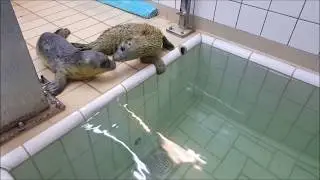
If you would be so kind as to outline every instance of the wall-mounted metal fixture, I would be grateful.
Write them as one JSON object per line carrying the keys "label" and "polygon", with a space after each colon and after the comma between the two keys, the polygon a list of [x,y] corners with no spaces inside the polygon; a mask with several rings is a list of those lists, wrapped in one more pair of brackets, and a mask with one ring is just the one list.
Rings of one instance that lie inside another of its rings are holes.
{"label": "wall-mounted metal fixture", "polygon": [[[192,15],[191,12],[192,7],[194,7],[195,0],[181,0],[180,10],[177,14],[179,15],[179,20],[178,24],[171,24],[166,30],[171,33],[177,36],[181,37],[185,37],[194,32],[193,19],[194,17],[192,12]],[[193,12],[193,10],[192,11]]]}

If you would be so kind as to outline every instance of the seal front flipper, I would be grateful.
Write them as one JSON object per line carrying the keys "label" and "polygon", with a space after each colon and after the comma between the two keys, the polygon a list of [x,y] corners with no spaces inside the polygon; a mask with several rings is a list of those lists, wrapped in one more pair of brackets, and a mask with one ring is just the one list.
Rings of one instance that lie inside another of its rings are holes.
{"label": "seal front flipper", "polygon": [[156,69],[156,71],[158,75],[164,73],[166,70],[166,65],[164,63],[159,57],[155,56],[147,56],[145,57],[141,57],[140,60],[143,64],[144,63],[150,64],[151,63],[155,65]]}
{"label": "seal front flipper", "polygon": [[54,96],[56,96],[62,92],[66,86],[67,82],[67,78],[64,72],[60,71],[57,71],[55,75],[55,77],[54,81],[49,83],[46,88],[47,91]]}
{"label": "seal front flipper", "polygon": [[163,36],[162,38],[163,44],[163,48],[166,49],[170,51],[174,49],[176,47],[165,37],[167,36]]}

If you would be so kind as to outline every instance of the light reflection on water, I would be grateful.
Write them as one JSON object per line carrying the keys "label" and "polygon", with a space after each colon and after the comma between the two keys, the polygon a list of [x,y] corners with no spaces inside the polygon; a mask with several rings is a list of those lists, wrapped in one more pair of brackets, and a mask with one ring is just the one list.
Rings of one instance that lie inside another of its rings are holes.
{"label": "light reflection on water", "polygon": [[132,111],[128,109],[130,108],[126,107],[129,105],[127,104],[123,104],[125,105],[122,105],[125,109],[131,116],[134,120],[138,121],[139,123],[146,132],[150,133],[151,131],[151,130],[146,124],[145,122],[144,124],[144,121]]}
{"label": "light reflection on water", "polygon": [[91,131],[97,134],[102,134],[110,138],[121,145],[128,150],[131,155],[132,155],[133,159],[136,164],[137,170],[133,171],[133,175],[139,180],[146,180],[146,176],[144,172],[151,174],[146,166],[132,150],[123,142],[116,137],[109,133],[108,130],[100,130],[100,126],[102,125],[99,125],[95,127],[93,126],[95,125],[87,123],[82,126],[85,130],[93,130]]}
{"label": "light reflection on water", "polygon": [[[170,140],[162,134],[160,132],[156,132],[160,139],[161,139],[161,143],[160,147],[166,152],[168,156],[174,164],[180,165],[184,163],[192,164],[195,169],[202,170],[201,165],[207,164],[201,157],[201,155],[196,153],[193,149],[185,149],[171,140]],[[95,125],[89,122],[101,112],[97,112],[85,122],[87,123],[82,126],[85,130],[94,132],[92,133],[103,135],[109,138],[123,146],[131,155],[136,165],[136,170],[133,171],[133,177],[139,180],[147,180],[147,174],[151,174],[146,164],[140,160],[137,154],[131,150],[129,146],[105,129],[103,130],[100,129],[101,125]],[[125,112],[127,112],[130,118],[139,122],[138,124],[148,133],[149,133],[151,136],[152,132],[148,125],[143,121],[144,120],[128,108],[128,104],[121,105],[123,104],[118,103],[119,106],[124,108]],[[112,128],[117,128],[120,126],[116,123],[112,124]]]}
{"label": "light reflection on water", "polygon": [[166,151],[168,155],[174,163],[178,164],[185,163],[189,163],[194,164],[194,168],[201,170],[201,166],[199,165],[207,164],[205,163],[207,162],[202,159],[200,154],[195,153],[195,151],[191,149],[187,149],[187,150],[183,148],[174,142],[170,140],[161,134],[162,133],[157,132],[157,133],[160,137],[162,141],[161,147]]}

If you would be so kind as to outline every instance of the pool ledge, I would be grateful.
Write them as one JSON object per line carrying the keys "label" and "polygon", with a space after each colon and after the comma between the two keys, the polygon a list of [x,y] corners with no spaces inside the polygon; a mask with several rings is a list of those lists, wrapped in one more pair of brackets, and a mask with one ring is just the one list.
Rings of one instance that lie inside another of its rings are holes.
{"label": "pool ledge", "polygon": [[[88,121],[93,117],[98,114],[100,109],[104,107],[114,99],[124,94],[145,81],[147,79],[156,74],[156,70],[154,65],[149,65],[111,89],[102,95],[52,126],[43,132],[29,140],[20,146],[1,157],[1,173],[1,179],[8,179],[12,178],[9,172],[34,155],[66,134],[86,121]],[[188,51],[200,43],[204,43],[244,58],[256,63],[305,82],[319,87],[319,76],[317,73],[305,70],[286,63],[278,59],[266,56],[257,52],[239,46],[239,45],[211,36],[200,33],[194,36],[162,57],[162,59],[167,66],[183,55],[181,53],[181,47],[184,47]]]}
{"label": "pool ledge", "polygon": [[268,68],[286,75],[292,78],[297,79],[304,82],[312,85],[318,87],[320,86],[320,78],[319,73],[311,70],[302,68],[294,64],[291,64],[284,60],[264,54],[258,51],[250,49],[250,48],[239,45],[233,42],[227,41],[214,36],[207,35],[207,33],[203,33],[201,36],[201,42],[222,50],[227,52],[238,56]]}

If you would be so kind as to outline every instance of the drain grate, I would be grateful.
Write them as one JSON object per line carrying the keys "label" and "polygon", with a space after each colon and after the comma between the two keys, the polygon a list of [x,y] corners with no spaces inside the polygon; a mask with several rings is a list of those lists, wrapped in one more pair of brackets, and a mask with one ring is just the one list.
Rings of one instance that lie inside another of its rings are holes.
{"label": "drain grate", "polygon": [[147,179],[165,179],[171,172],[173,167],[173,163],[172,162],[164,151],[159,151],[161,150],[157,151],[146,159],[146,161],[145,161],[150,171],[150,175],[151,177]]}

